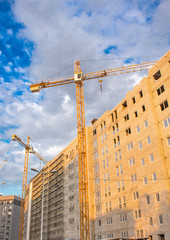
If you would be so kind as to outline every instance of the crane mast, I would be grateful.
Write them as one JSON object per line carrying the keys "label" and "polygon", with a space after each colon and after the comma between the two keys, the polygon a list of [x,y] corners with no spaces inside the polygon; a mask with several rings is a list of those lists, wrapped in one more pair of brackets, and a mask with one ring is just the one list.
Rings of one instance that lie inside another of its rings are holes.
{"label": "crane mast", "polygon": [[80,216],[80,240],[90,240],[89,216],[89,210],[88,187],[88,181],[87,164],[86,143],[85,120],[84,98],[83,81],[95,79],[100,79],[111,76],[129,73],[139,71],[145,70],[156,63],[156,61],[139,64],[127,66],[94,72],[83,74],[80,67],[80,61],[76,61],[74,65],[74,78],[68,78],[64,79],[38,83],[36,84],[32,84],[30,87],[31,92],[38,92],[42,89],[47,88],[64,85],[75,83],[76,87],[76,94],[77,116],[77,127],[78,149],[78,155],[79,177],[79,194]]}
{"label": "crane mast", "polygon": [[25,148],[25,153],[24,168],[23,177],[22,192],[21,207],[20,216],[19,233],[19,240],[22,240],[23,238],[24,219],[24,215],[25,203],[25,196],[27,184],[28,164],[29,160],[29,153],[31,153],[35,155],[38,158],[45,163],[49,162],[46,160],[32,148],[29,144],[30,137],[28,135],[26,144],[21,140],[22,139],[16,136],[17,135],[12,135],[12,140],[16,141]]}
{"label": "crane mast", "polygon": [[89,223],[89,211],[88,190],[88,183],[87,164],[86,143],[85,121],[85,117],[84,98],[84,92],[83,87],[82,74],[79,61],[78,60],[75,64],[74,73],[74,77],[76,85],[76,94],[77,116],[77,127],[78,149],[78,157],[79,179],[79,198],[80,220],[80,232],[81,240],[83,239],[89,240],[90,238]]}

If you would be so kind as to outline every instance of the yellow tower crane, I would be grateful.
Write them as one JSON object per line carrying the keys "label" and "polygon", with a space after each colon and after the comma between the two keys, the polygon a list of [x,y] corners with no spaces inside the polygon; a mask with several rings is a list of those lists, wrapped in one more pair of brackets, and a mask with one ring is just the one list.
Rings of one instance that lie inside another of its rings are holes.
{"label": "yellow tower crane", "polygon": [[78,155],[79,177],[79,194],[80,216],[80,240],[90,240],[89,215],[89,211],[88,188],[88,181],[86,148],[85,124],[85,118],[84,99],[83,82],[87,80],[95,79],[99,79],[110,76],[128,73],[145,70],[156,63],[156,61],[139,64],[110,69],[83,74],[80,67],[80,61],[76,61],[74,65],[74,78],[69,78],[62,80],[56,80],[48,82],[43,82],[31,85],[30,88],[31,92],[38,92],[42,89],[74,83],[76,84],[76,94],[77,116],[77,121]]}
{"label": "yellow tower crane", "polygon": [[24,219],[24,215],[25,199],[25,195],[27,183],[28,164],[29,158],[29,153],[30,153],[34,154],[37,158],[41,160],[41,161],[45,163],[49,162],[45,159],[38,153],[29,145],[29,141],[30,137],[28,135],[27,140],[27,142],[25,143],[21,140],[22,139],[16,136],[17,135],[12,135],[12,140],[16,141],[25,148],[25,153],[24,170],[23,177],[22,194],[21,206],[20,217],[19,234],[19,240],[21,240],[23,239],[23,235]]}

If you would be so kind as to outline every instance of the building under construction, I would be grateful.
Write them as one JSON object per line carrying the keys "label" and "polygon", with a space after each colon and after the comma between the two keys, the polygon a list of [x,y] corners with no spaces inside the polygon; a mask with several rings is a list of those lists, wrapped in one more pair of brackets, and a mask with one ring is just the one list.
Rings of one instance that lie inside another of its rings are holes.
{"label": "building under construction", "polygon": [[[105,239],[134,237],[139,238],[148,238],[152,240],[170,240],[170,120],[170,50],[149,70],[148,77],[146,77],[128,93],[122,101],[110,111],[106,111],[99,119],[95,119],[91,121],[91,126],[86,128],[87,162],[88,167],[90,234],[90,239],[94,240]],[[24,239],[31,240],[39,240],[41,231],[42,193],[43,174],[45,174],[44,191],[43,226],[43,239],[54,240],[76,240],[80,238],[79,213],[79,193],[78,148],[77,137],[56,157],[43,168],[31,181],[27,190],[25,205],[25,214]],[[48,173],[55,169],[57,173]]]}

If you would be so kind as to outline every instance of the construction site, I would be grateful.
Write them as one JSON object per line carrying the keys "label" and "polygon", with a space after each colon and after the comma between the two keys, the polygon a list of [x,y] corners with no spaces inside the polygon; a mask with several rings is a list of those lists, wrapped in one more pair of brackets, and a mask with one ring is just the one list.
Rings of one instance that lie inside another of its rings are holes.
{"label": "construction site", "polygon": [[[16,134],[11,137],[25,148],[25,156],[22,195],[20,202],[20,219],[18,239],[23,240],[107,240],[117,239],[154,240],[170,240],[170,234],[170,127],[170,110],[169,106],[170,100],[170,50],[158,61],[139,64],[89,73],[82,73],[80,66],[80,61],[75,62],[74,71],[74,77],[62,80],[43,82],[31,85],[30,90],[34,93],[46,88],[75,83],[76,87],[77,125],[77,136],[71,143],[49,162],[34,150],[29,143],[29,135],[25,144]],[[148,76],[141,79],[140,83],[127,93],[120,103],[111,110],[107,110],[100,118],[91,120],[91,126],[85,126],[85,117],[83,83],[87,80],[100,79],[116,75],[145,70],[148,69]],[[41,170],[31,169],[37,174],[27,185],[28,162],[30,153],[34,154],[39,160],[46,164]],[[9,201],[0,196],[0,211],[4,212],[4,205],[15,203],[16,199],[11,197]],[[0,218],[1,224],[0,239],[12,239],[9,234],[5,234],[2,228],[4,218]]]}
{"label": "construction site", "polygon": [[[170,111],[169,107],[170,79],[170,50],[158,61],[144,63],[88,73],[81,73],[80,61],[76,61],[74,67],[74,77],[65,79],[38,83],[30,86],[31,93],[35,93],[47,88],[71,84],[76,84],[77,130],[77,137],[64,149],[50,161],[42,157],[30,144],[28,135],[26,144],[19,136],[12,135],[12,139],[20,144],[25,150],[25,155],[22,190],[21,198],[14,196],[0,196],[0,239],[11,240],[94,240],[170,240],[170,234],[170,127]],[[86,126],[85,119],[83,82],[98,79],[101,85],[104,78],[117,75],[130,73],[149,69],[148,76],[141,79],[140,83],[127,93],[120,103],[104,113],[97,119],[92,119],[90,126]],[[29,155],[32,154],[45,164],[42,170],[30,169],[36,173],[29,183],[27,182]],[[0,170],[7,161],[7,160],[0,165]]]}

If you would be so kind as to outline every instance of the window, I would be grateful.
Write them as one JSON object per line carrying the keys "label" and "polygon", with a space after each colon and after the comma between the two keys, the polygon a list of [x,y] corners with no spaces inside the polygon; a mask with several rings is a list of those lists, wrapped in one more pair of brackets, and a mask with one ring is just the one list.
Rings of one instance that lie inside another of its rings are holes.
{"label": "window", "polygon": [[131,135],[131,128],[129,128],[125,130],[126,134],[127,137],[130,133]]}
{"label": "window", "polygon": [[127,101],[125,101],[122,105],[123,109],[127,107]]}
{"label": "window", "polygon": [[153,173],[152,177],[154,182],[157,180],[157,174],[155,173]]}
{"label": "window", "polygon": [[106,183],[106,174],[104,174],[104,183]]}
{"label": "window", "polygon": [[106,207],[106,212],[108,212],[108,205],[107,201],[105,205]]}
{"label": "window", "polygon": [[106,160],[106,166],[109,167],[109,161],[107,157]]}
{"label": "window", "polygon": [[105,132],[104,137],[106,142],[107,140],[107,136]]}
{"label": "window", "polygon": [[118,178],[119,174],[119,168],[120,167],[116,166],[116,175]]}
{"label": "window", "polygon": [[109,185],[108,188],[108,196],[111,196],[110,187]]}
{"label": "window", "polygon": [[170,117],[169,117],[163,121],[164,127],[164,128],[168,128],[166,127],[170,126]]}
{"label": "window", "polygon": [[119,130],[118,123],[116,123],[116,130],[118,133]]}
{"label": "window", "polygon": [[107,177],[108,181],[110,181],[109,172],[107,172]]}
{"label": "window", "polygon": [[153,225],[153,218],[151,217],[149,217],[149,224],[152,225]]}
{"label": "window", "polygon": [[162,224],[163,224],[163,215],[161,215],[163,214],[159,215],[159,223]]}
{"label": "window", "polygon": [[145,128],[149,127],[148,126],[148,121],[146,120],[145,119],[144,124]]}
{"label": "window", "polygon": [[103,135],[101,135],[101,142],[103,145],[104,140],[103,142]]}
{"label": "window", "polygon": [[138,114],[136,110],[134,113],[135,118],[139,117],[138,116]]}
{"label": "window", "polygon": [[104,129],[106,129],[106,122],[104,120],[103,125],[104,123]]}
{"label": "window", "polygon": [[156,82],[161,76],[161,73],[159,69],[153,76]]}
{"label": "window", "polygon": [[116,148],[116,139],[112,140],[114,141],[114,148]]}
{"label": "window", "polygon": [[105,149],[106,154],[108,154],[108,151],[107,146],[106,144]]}
{"label": "window", "polygon": [[124,180],[122,180],[121,183],[122,187],[122,191],[126,190],[125,189],[124,184]]}
{"label": "window", "polygon": [[141,230],[137,230],[137,237],[143,237],[144,236],[142,228]]}
{"label": "window", "polygon": [[133,156],[132,158],[129,159],[129,165],[130,167],[134,165],[135,164],[135,160]]}
{"label": "window", "polygon": [[107,220],[107,224],[112,224],[112,217],[108,217]]}
{"label": "window", "polygon": [[154,157],[152,153],[149,155],[150,161],[151,162],[153,162],[154,161]]}
{"label": "window", "polygon": [[168,106],[168,101],[166,100],[161,104],[160,105],[161,111],[164,111]]}
{"label": "window", "polygon": [[119,191],[120,193],[120,182],[117,182],[118,193]]}
{"label": "window", "polygon": [[119,156],[119,160],[123,159],[122,158],[121,154],[121,150],[118,150]]}
{"label": "window", "polygon": [[98,152],[95,152],[94,155],[95,160],[98,156]]}
{"label": "window", "polygon": [[114,234],[112,232],[111,234],[107,234],[107,238],[109,239],[110,238],[114,238]]}
{"label": "window", "polygon": [[98,240],[101,240],[102,239],[102,235],[98,235]]}
{"label": "window", "polygon": [[156,201],[159,202],[160,200],[160,193],[156,193],[155,198],[156,196]]}
{"label": "window", "polygon": [[102,154],[104,157],[104,147],[102,147]]}
{"label": "window", "polygon": [[144,177],[143,181],[145,186],[146,185],[147,185],[148,182],[147,177]]}
{"label": "window", "polygon": [[149,135],[146,140],[147,140],[147,141],[148,146],[151,142],[151,139]]}
{"label": "window", "polygon": [[119,215],[119,219],[120,223],[128,221],[127,220],[127,215],[128,214],[124,213]]}
{"label": "window", "polygon": [[167,138],[168,146],[170,146],[170,137]]}
{"label": "window", "polygon": [[143,157],[141,160],[141,166],[145,166],[145,161]]}
{"label": "window", "polygon": [[120,144],[120,138],[121,137],[117,136],[117,141],[119,147]]}
{"label": "window", "polygon": [[139,95],[142,99],[143,95],[142,89],[139,93]]}
{"label": "window", "polygon": [[123,205],[125,209],[126,207],[126,200],[124,195],[123,197]]}
{"label": "window", "polygon": [[109,210],[111,211],[112,210],[111,201],[109,201]]}
{"label": "window", "polygon": [[134,200],[138,200],[139,198],[139,192],[137,191],[135,192],[133,192],[133,198]]}
{"label": "window", "polygon": [[117,110],[115,110],[114,113],[115,115],[115,119],[117,119]]}
{"label": "window", "polygon": [[101,132],[103,132],[103,124],[101,122]]}
{"label": "window", "polygon": [[142,141],[141,140],[138,144],[138,147],[140,151],[143,147]]}
{"label": "window", "polygon": [[119,196],[118,203],[119,208],[122,208],[121,199]]}
{"label": "window", "polygon": [[113,134],[115,134],[115,126],[111,127],[113,128]]}
{"label": "window", "polygon": [[99,219],[97,221],[97,225],[99,228],[102,224],[102,221],[103,220]]}
{"label": "window", "polygon": [[125,122],[129,120],[129,115],[128,113],[125,117],[124,115],[124,120]]}
{"label": "window", "polygon": [[121,163],[120,168],[120,174],[123,175],[123,168]]}
{"label": "window", "polygon": [[120,237],[123,238],[129,237],[128,236],[128,231],[124,231],[120,233]]}
{"label": "window", "polygon": [[117,163],[118,160],[118,156],[116,151],[115,153],[115,160]]}
{"label": "window", "polygon": [[132,98],[132,99],[133,104],[134,103],[136,102],[135,97]]}
{"label": "window", "polygon": [[129,152],[132,148],[133,150],[133,142],[132,141],[128,143],[127,145],[127,149]]}
{"label": "window", "polygon": [[139,124],[136,128],[137,133],[141,132],[140,131],[140,127]]}
{"label": "window", "polygon": [[138,175],[134,174],[132,175],[131,176],[131,181],[132,183],[137,181],[137,176]]}
{"label": "window", "polygon": [[105,169],[105,160],[103,160],[103,169]]}
{"label": "window", "polygon": [[111,114],[112,122],[114,122],[114,116],[112,112]]}
{"label": "window", "polygon": [[136,210],[135,213],[135,218],[137,219],[141,218],[141,210]]}
{"label": "window", "polygon": [[142,110],[143,112],[147,109],[145,109],[145,105],[142,106]]}
{"label": "window", "polygon": [[146,204],[150,204],[150,196],[148,194],[146,197]]}
{"label": "window", "polygon": [[97,130],[96,129],[93,131],[93,135],[96,135],[97,134]]}
{"label": "window", "polygon": [[155,91],[157,91],[157,94],[158,96],[165,91],[164,85],[163,85]]}

